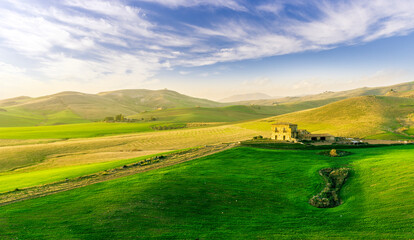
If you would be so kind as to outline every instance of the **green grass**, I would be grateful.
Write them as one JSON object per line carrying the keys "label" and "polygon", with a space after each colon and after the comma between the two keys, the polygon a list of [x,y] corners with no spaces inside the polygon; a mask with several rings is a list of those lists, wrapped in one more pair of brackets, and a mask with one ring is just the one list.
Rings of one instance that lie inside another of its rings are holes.
{"label": "green grass", "polygon": [[34,126],[40,124],[44,119],[44,117],[40,115],[34,114],[31,113],[17,108],[3,108],[2,107],[3,111],[0,111],[0,126],[4,127],[25,126]]}
{"label": "green grass", "polygon": [[98,122],[94,123],[71,124],[65,125],[45,126],[27,127],[16,127],[0,128],[0,139],[55,139],[78,138],[85,138],[119,134],[128,133],[147,132],[152,131],[151,126],[157,123],[153,122],[125,123],[111,123]]}
{"label": "green grass", "polygon": [[[142,155],[149,151],[150,153],[167,151],[226,142],[234,142],[249,139],[262,133],[253,131],[230,125],[172,130],[145,132],[90,138],[64,139],[51,141],[51,139],[26,139],[18,140],[12,139],[0,140],[0,144],[14,144],[10,146],[0,147],[0,172],[27,167],[33,168],[39,165],[43,168],[51,166],[63,166],[94,162],[102,162],[125,159]],[[125,124],[125,126],[135,126],[133,125]],[[108,133],[112,133],[109,128]]]}
{"label": "green grass", "polygon": [[77,123],[81,123],[90,122],[89,120],[83,119],[69,110],[57,111],[51,111],[47,112],[35,111],[28,110],[17,107],[5,107],[0,113],[0,127],[22,127],[26,126],[49,125],[66,124]]}
{"label": "green grass", "polygon": [[46,118],[42,124],[43,125],[53,125],[66,124],[85,123],[90,122],[89,120],[83,119],[79,116],[73,113],[72,111],[68,110],[62,110],[64,111],[53,113],[52,113],[46,116]]}
{"label": "green grass", "polygon": [[[353,155],[340,158],[334,158],[318,155],[313,151],[271,150],[244,148],[234,149],[185,163],[49,196],[17,203],[0,208],[0,238],[39,239],[51,238],[62,239],[126,239],[130,238],[189,239],[331,239],[409,239],[413,237],[412,229],[414,202],[414,165],[412,161],[414,154],[414,146],[394,146],[380,148],[352,149]],[[345,203],[333,209],[317,209],[307,203],[310,197],[320,191],[323,183],[317,172],[321,168],[346,166],[352,168],[352,174],[340,194]]]}
{"label": "green grass", "polygon": [[387,133],[378,134],[376,135],[372,135],[364,138],[367,139],[372,139],[389,140],[411,140],[414,138],[401,134],[399,134],[391,132],[387,132]]}
{"label": "green grass", "polygon": [[73,178],[90,174],[122,166],[126,164],[135,163],[150,157],[158,155],[166,154],[172,152],[165,152],[167,153],[155,154],[135,158],[99,163],[95,163],[72,166],[63,167],[34,171],[19,173],[8,172],[4,173],[0,173],[0,192],[5,192],[13,190],[17,188],[21,189],[22,188],[45,184],[59,181],[64,180],[67,178]]}
{"label": "green grass", "polygon": [[414,135],[414,127],[410,127],[407,131],[404,132],[408,134],[410,135]]}

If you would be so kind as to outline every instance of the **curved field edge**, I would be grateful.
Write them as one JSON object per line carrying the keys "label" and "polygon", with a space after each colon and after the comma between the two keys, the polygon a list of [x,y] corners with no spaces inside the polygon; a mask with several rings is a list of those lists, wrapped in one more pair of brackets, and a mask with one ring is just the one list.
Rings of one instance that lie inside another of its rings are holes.
{"label": "curved field edge", "polygon": [[[237,148],[177,165],[93,185],[45,197],[17,203],[0,208],[0,237],[5,238],[59,238],[63,239],[84,238],[132,238],[138,236],[145,238],[224,238],[228,239],[253,238],[279,238],[283,239],[300,238],[406,239],[412,237],[412,228],[414,201],[413,185],[414,181],[413,146],[394,146],[383,148],[357,149],[350,150],[355,154],[337,159],[318,155],[313,151],[273,150],[246,148]],[[307,203],[308,199],[320,189],[320,177],[316,174],[320,168],[350,166],[356,172],[345,184],[341,192],[345,203],[333,209],[317,209]]]}
{"label": "curved field edge", "polygon": [[[2,193],[0,193],[0,206],[11,204],[17,202],[49,195],[89,185],[94,184],[132,175],[177,164],[213,154],[234,147],[236,144],[220,144],[214,145],[186,149],[154,155],[150,155],[143,158],[130,159],[122,162],[123,166],[114,168],[114,164],[110,165],[100,166],[98,167],[105,167],[105,171],[94,172],[100,168],[95,168],[93,173],[85,175],[78,171],[74,173],[70,173],[71,178],[64,178],[64,180],[23,188],[17,188],[13,191]],[[64,172],[58,177],[63,177],[62,175],[69,172]]]}
{"label": "curved field edge", "polygon": [[107,162],[91,164],[87,164],[72,166],[56,168],[34,171],[19,173],[15,173],[11,172],[0,174],[0,193],[34,186],[39,185],[51,183],[67,179],[71,179],[106,170],[137,162],[156,156],[176,153],[181,151],[185,151],[185,149],[179,150],[154,154],[128,159]]}

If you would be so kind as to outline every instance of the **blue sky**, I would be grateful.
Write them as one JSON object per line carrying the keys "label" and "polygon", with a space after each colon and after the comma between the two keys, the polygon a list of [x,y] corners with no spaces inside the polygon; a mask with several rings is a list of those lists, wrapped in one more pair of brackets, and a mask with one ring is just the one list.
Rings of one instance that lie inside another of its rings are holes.
{"label": "blue sky", "polygon": [[414,80],[413,64],[414,54],[414,1],[406,0],[305,1],[301,0],[260,1],[238,0],[63,0],[59,1],[29,0],[0,0],[0,99],[22,95],[37,96],[68,90],[92,93],[120,89],[137,88],[158,89],[167,88],[194,96],[215,99],[219,99],[235,94],[261,92],[274,96],[290,96],[342,90],[366,86],[381,86]]}

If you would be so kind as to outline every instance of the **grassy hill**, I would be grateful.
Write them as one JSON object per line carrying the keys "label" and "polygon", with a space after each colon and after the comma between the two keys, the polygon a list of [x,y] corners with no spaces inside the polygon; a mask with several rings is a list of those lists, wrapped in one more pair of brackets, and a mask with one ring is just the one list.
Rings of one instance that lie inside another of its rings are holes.
{"label": "grassy hill", "polygon": [[[414,207],[413,176],[414,171],[412,161],[414,150],[413,146],[396,146],[379,148],[350,150],[355,154],[346,157],[334,158],[318,155],[313,151],[268,150],[245,148],[239,148],[169,167],[97,184],[57,194],[0,207],[0,238],[39,239],[49,238],[70,239],[127,239],[137,237],[167,239],[360,239],[412,239],[412,211]],[[317,171],[322,168],[346,166],[352,168],[352,174],[340,193],[344,203],[336,208],[326,209],[319,209],[308,204],[309,198],[320,191],[323,185]]]}
{"label": "grassy hill", "polygon": [[74,123],[80,123],[101,120],[107,116],[113,116],[117,114],[131,115],[148,110],[153,110],[159,108],[177,108],[194,107],[198,106],[203,107],[217,107],[223,105],[209,100],[190,97],[170,90],[159,90],[155,91],[149,90],[120,90],[118,91],[107,92],[96,94],[89,94],[74,92],[65,92],[37,98],[33,98],[23,97],[4,100],[0,101],[0,127],[21,126],[50,125]]}
{"label": "grassy hill", "polygon": [[[233,103],[220,103],[204,99],[193,98],[170,90],[123,90],[93,94],[87,94],[75,92],[64,92],[52,95],[36,98],[22,97],[4,100],[0,100],[0,127],[36,126],[41,125],[54,125],[80,123],[85,123],[93,121],[99,121],[108,116],[113,116],[120,113],[133,118],[146,120],[155,118],[161,121],[184,122],[232,122],[256,119],[284,114],[318,107],[354,96],[367,95],[367,94],[384,95],[388,97],[395,97],[412,98],[414,90],[414,83],[406,83],[392,86],[379,88],[366,88],[334,93],[332,92],[302,97],[288,98],[273,100],[262,100],[240,103],[249,105],[230,105]],[[392,108],[384,108],[381,112],[387,111]],[[392,131],[396,125],[388,126]],[[381,130],[372,134],[382,134]],[[340,106],[344,109],[349,106]],[[323,117],[324,113],[317,115]],[[325,117],[319,120],[324,121]],[[382,126],[377,127],[383,130]]]}
{"label": "grassy hill", "polygon": [[309,101],[294,103],[287,103],[274,106],[268,106],[248,105],[250,106],[238,105],[215,108],[204,108],[200,107],[194,108],[172,109],[159,110],[144,112],[135,115],[129,116],[129,118],[142,119],[148,119],[155,118],[160,121],[185,122],[231,122],[255,119],[263,118],[302,110],[322,106],[330,102],[322,99],[317,101]]}
{"label": "grassy hill", "polygon": [[274,122],[288,122],[297,123],[301,129],[306,129],[315,133],[329,133],[338,136],[391,139],[398,139],[411,138],[404,135],[398,134],[398,131],[404,130],[403,127],[408,127],[413,124],[409,117],[414,111],[414,99],[386,96],[362,96],[343,100],[336,102],[317,108],[278,116],[266,119],[243,124],[244,127],[261,130],[270,129],[270,124]]}
{"label": "grassy hill", "polygon": [[102,97],[108,98],[125,105],[139,110],[145,110],[157,108],[180,108],[197,107],[195,106],[204,107],[214,107],[223,106],[223,104],[209,100],[205,99],[196,98],[184,95],[174,91],[168,90],[150,90],[141,89],[137,90],[122,90],[107,92],[97,94]]}
{"label": "grassy hill", "polygon": [[378,95],[386,95],[390,92],[391,88],[403,96],[407,92],[414,91],[414,81],[405,83],[389,86],[369,88],[369,87],[360,88],[344,91],[334,92],[328,91],[323,93],[317,94],[298,97],[288,97],[275,99],[257,100],[239,102],[235,102],[231,104],[251,105],[249,104],[264,105],[274,105],[275,103],[300,102],[307,101],[324,100],[333,102],[338,100],[343,99],[361,96]]}
{"label": "grassy hill", "polygon": [[256,119],[293,112],[305,109],[321,106],[338,99],[309,101],[281,104],[273,106],[259,106],[255,105],[247,106],[231,106],[221,107],[227,104],[218,103],[208,100],[189,97],[172,91],[166,90],[153,91],[149,90],[122,90],[118,91],[101,93],[96,95],[73,92],[65,92],[37,98],[19,98],[0,101],[0,127],[8,127],[69,124],[76,123],[84,123],[103,119],[108,116],[113,116],[121,113],[132,118],[149,120],[154,117],[158,120],[180,122],[231,122]]}

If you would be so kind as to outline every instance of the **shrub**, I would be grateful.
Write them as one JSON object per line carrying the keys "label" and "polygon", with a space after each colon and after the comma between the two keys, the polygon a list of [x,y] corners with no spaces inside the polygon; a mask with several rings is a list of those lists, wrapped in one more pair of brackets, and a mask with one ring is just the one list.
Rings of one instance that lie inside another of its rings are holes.
{"label": "shrub", "polygon": [[336,149],[332,149],[329,154],[330,154],[331,157],[337,157],[338,155]]}
{"label": "shrub", "polygon": [[105,117],[104,121],[107,122],[113,122],[114,121],[114,117]]}
{"label": "shrub", "polygon": [[120,114],[115,116],[115,121],[121,122],[124,121],[125,118],[123,114]]}

